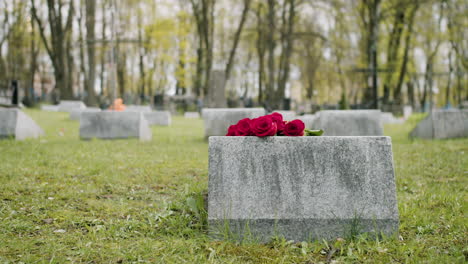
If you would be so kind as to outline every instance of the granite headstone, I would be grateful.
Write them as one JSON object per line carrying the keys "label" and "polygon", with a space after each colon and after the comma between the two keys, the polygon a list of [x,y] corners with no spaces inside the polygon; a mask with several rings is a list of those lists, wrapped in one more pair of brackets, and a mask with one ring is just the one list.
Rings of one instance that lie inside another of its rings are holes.
{"label": "granite headstone", "polygon": [[468,137],[468,109],[464,110],[438,110],[434,111],[428,115],[425,119],[421,121],[411,133],[410,136],[413,137],[429,139],[440,139],[459,138]]}
{"label": "granite headstone", "polygon": [[143,113],[137,112],[102,111],[100,112],[85,112],[81,113],[80,126],[80,137],[83,139],[90,139],[94,138],[105,139],[115,139],[138,138],[142,141],[147,141],[151,140],[152,136],[151,130],[146,119],[144,118]]}
{"label": "granite headstone", "polygon": [[143,113],[150,126],[170,126],[172,121],[171,115],[169,111],[154,111],[150,112],[145,112]]}
{"label": "granite headstone", "polygon": [[241,240],[251,238],[257,241],[267,242],[274,236],[282,236],[288,240],[303,241],[344,238],[362,233],[394,235],[398,233],[399,219],[397,204],[391,139],[387,137],[270,137],[266,138],[248,137],[209,137],[209,167],[208,212],[209,232],[215,239],[221,239],[227,235],[231,239]]}
{"label": "granite headstone", "polygon": [[314,129],[324,129],[324,136],[383,136],[383,125],[381,121],[381,114],[380,110],[327,110],[318,112],[314,121]]}
{"label": "granite headstone", "polygon": [[0,108],[0,138],[7,138],[11,137],[17,140],[23,140],[29,138],[37,138],[45,134],[44,133],[43,130],[38,126],[36,122],[23,112],[18,109],[6,109]]}

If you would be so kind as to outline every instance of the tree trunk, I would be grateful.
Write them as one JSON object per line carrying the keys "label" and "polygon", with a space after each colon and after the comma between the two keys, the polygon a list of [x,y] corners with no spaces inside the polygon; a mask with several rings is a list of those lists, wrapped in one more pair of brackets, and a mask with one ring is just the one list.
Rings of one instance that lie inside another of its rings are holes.
{"label": "tree trunk", "polygon": [[418,3],[416,5],[412,10],[408,22],[407,20],[408,25],[408,29],[405,38],[405,46],[402,64],[400,68],[400,71],[397,84],[395,90],[394,95],[394,99],[396,104],[399,105],[402,103],[402,96],[401,92],[403,83],[407,72],[407,66],[409,59],[409,53],[411,46],[411,42],[413,31],[413,27],[415,15],[419,7]]}
{"label": "tree trunk", "polygon": [[231,49],[225,71],[225,77],[226,83],[228,82],[233,66],[236,52],[242,31],[250,8],[251,0],[244,0],[244,6],[241,17],[240,21],[235,34],[234,37],[233,45]]}
{"label": "tree trunk", "polygon": [[87,43],[88,70],[87,99],[87,104],[90,106],[97,106],[97,99],[95,90],[96,68],[96,47],[95,31],[96,15],[96,0],[86,0],[86,25],[87,37],[86,35]]}
{"label": "tree trunk", "polygon": [[25,105],[29,106],[33,106],[35,103],[34,90],[35,78],[35,74],[37,71],[37,59],[39,52],[36,42],[36,35],[34,19],[30,21],[31,25],[31,41],[30,46],[31,44],[30,50],[31,52],[30,57],[30,80],[29,87],[26,87],[25,96],[25,102],[24,100]]}
{"label": "tree trunk", "polygon": [[290,72],[290,58],[291,60],[294,44],[294,29],[296,17],[296,0],[289,0],[288,3],[289,4],[288,15],[285,15],[283,21],[285,29],[282,38],[282,57],[280,65],[278,83],[278,88],[276,96],[277,105],[283,108],[282,100],[285,96],[286,85],[288,81]]}
{"label": "tree trunk", "polygon": [[[105,93],[105,83],[104,79],[105,69],[105,62],[107,47],[105,42],[103,42],[102,45],[100,57],[100,64],[101,64],[100,68],[100,72],[99,76],[100,80],[100,94],[102,97]],[[102,29],[101,36],[102,40],[106,39],[106,34],[107,22],[105,14],[106,6],[106,1],[104,0],[102,3],[102,14],[103,12],[102,19]]]}
{"label": "tree trunk", "polygon": [[449,60],[449,72],[447,84],[446,91],[445,105],[448,106],[450,105],[450,93],[452,78],[453,69],[452,64],[452,50],[450,50],[448,58]]}
{"label": "tree trunk", "polygon": [[393,84],[392,85],[393,69],[395,68],[398,58],[398,54],[400,46],[402,34],[404,28],[405,22],[405,15],[406,7],[399,5],[401,6],[396,7],[397,9],[395,13],[393,27],[391,33],[389,37],[389,41],[387,49],[387,67],[389,71],[385,76],[384,83],[384,92],[382,100],[384,104],[388,104]]}
{"label": "tree trunk", "polygon": [[266,98],[266,104],[267,108],[278,108],[274,105],[275,95],[275,59],[276,39],[275,38],[276,18],[275,14],[276,0],[268,0],[267,23],[267,27],[265,39],[266,43],[267,59],[267,66],[268,72],[266,80],[267,80],[265,90]]}
{"label": "tree trunk", "polygon": [[265,55],[265,44],[264,27],[264,23],[262,14],[263,8],[264,7],[263,3],[259,3],[258,7],[256,11],[257,19],[257,43],[256,48],[258,56],[258,66],[259,64],[258,73],[259,71],[258,84],[259,93],[258,96],[258,101],[260,105],[263,103],[263,85],[265,69],[264,65]]}
{"label": "tree trunk", "polygon": [[61,99],[73,99],[73,94],[72,85],[70,82],[70,70],[73,70],[71,55],[68,49],[71,47],[71,38],[72,24],[74,12],[73,1],[69,1],[69,7],[68,14],[65,21],[62,21],[63,5],[62,1],[51,0],[47,0],[48,23],[51,39],[50,44],[45,34],[45,27],[42,21],[38,16],[35,4],[35,0],[31,0],[33,18],[37,23],[42,41],[53,65],[56,85],[57,90]]}

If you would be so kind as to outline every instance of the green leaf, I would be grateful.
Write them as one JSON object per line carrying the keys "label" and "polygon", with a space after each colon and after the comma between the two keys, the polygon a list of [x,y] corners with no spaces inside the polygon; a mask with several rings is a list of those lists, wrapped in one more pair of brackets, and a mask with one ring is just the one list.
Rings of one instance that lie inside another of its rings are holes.
{"label": "green leaf", "polygon": [[323,135],[324,131],[322,130],[311,130],[305,129],[305,136],[319,136]]}

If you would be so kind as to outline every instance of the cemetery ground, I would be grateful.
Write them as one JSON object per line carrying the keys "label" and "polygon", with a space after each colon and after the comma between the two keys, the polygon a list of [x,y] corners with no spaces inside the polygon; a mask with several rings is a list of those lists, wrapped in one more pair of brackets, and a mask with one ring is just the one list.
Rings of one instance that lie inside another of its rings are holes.
{"label": "cemetery ground", "polygon": [[254,241],[235,242],[211,240],[207,235],[204,202],[207,193],[208,147],[203,135],[202,120],[174,117],[172,127],[153,127],[153,139],[150,143],[136,140],[102,140],[80,141],[78,133],[79,122],[68,120],[68,114],[26,110],[28,114],[45,130],[46,136],[40,139],[22,141],[0,140],[0,263],[63,263],[67,262],[110,263],[325,263],[363,262],[374,263],[464,263],[468,260],[467,197],[468,175],[468,139],[440,140],[410,140],[407,135],[423,115],[414,115],[406,124],[385,126],[385,134],[392,136],[401,232],[398,237],[374,239],[363,236],[352,236],[337,240],[295,243],[279,238],[267,244],[259,244]]}

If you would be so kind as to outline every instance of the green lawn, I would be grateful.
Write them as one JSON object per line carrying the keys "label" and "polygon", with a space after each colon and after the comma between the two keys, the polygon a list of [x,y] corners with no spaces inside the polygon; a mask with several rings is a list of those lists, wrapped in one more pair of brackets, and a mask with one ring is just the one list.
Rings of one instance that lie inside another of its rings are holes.
{"label": "green lawn", "polygon": [[414,116],[406,125],[386,126],[386,133],[392,136],[401,224],[400,237],[375,240],[358,237],[335,241],[307,243],[294,243],[279,239],[265,245],[211,241],[206,234],[206,215],[200,208],[207,190],[207,144],[203,138],[203,125],[201,120],[186,120],[176,116],[170,128],[153,128],[153,141],[144,143],[134,140],[104,141],[100,140],[80,141],[78,135],[78,122],[69,120],[66,114],[30,110],[26,112],[45,129],[46,136],[40,139],[20,142],[9,140],[0,140],[0,263],[155,263],[346,263],[464,263],[468,262],[467,197],[468,175],[468,139],[446,140],[409,140],[407,134],[422,116]]}

